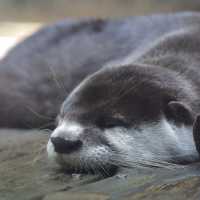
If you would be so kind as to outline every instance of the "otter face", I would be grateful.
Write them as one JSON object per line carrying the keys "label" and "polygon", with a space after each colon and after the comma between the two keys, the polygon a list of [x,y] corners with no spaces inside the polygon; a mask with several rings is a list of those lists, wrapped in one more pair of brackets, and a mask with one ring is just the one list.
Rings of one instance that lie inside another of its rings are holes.
{"label": "otter face", "polygon": [[[58,119],[58,125],[51,135],[47,147],[48,156],[71,172],[97,172],[109,175],[119,167],[151,166],[164,167],[170,166],[174,160],[182,162],[188,157],[190,161],[197,156],[192,136],[192,125],[193,119],[190,109],[177,101],[177,95],[180,90],[178,87],[174,89],[174,80],[170,73],[159,71],[159,69],[140,66],[125,66],[119,67],[103,69],[84,80],[70,95],[63,104]],[[182,113],[180,117],[178,112],[181,110]]]}

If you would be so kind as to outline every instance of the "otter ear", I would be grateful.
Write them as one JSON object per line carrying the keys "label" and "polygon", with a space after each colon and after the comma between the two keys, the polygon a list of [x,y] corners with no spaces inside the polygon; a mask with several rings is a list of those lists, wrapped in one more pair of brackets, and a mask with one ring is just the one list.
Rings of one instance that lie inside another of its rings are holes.
{"label": "otter ear", "polygon": [[193,135],[196,148],[200,155],[200,115],[198,115],[195,120],[193,127]]}
{"label": "otter ear", "polygon": [[170,118],[168,119],[172,120],[177,123],[192,124],[194,120],[193,114],[191,109],[190,108],[190,107],[183,103],[178,101],[173,101],[169,102],[165,111],[167,118]]}

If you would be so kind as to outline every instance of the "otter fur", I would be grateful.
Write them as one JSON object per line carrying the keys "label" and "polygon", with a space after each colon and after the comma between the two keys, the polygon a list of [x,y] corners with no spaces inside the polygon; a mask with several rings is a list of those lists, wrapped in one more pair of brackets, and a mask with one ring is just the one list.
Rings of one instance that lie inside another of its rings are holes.
{"label": "otter fur", "polygon": [[45,27],[25,40],[10,51],[0,64],[0,100],[1,108],[0,127],[34,128],[47,126],[54,128],[52,122],[57,117],[57,123],[53,132],[50,137],[47,147],[49,157],[69,170],[98,172],[104,170],[110,170],[125,166],[165,166],[169,164],[183,164],[199,161],[200,143],[199,135],[200,89],[200,13],[182,13],[134,17],[124,19],[112,20],[86,19],[81,21],[73,20],[67,20]]}

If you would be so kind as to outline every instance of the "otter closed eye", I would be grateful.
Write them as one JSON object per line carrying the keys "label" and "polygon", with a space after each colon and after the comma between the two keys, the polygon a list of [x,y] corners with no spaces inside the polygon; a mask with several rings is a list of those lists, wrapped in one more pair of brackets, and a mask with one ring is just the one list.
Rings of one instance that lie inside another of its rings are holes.
{"label": "otter closed eye", "polygon": [[128,122],[125,122],[125,121],[121,119],[112,118],[108,118],[104,117],[106,118],[101,118],[95,121],[97,122],[94,124],[98,125],[96,126],[102,129],[107,129],[117,127],[127,127],[129,126]]}

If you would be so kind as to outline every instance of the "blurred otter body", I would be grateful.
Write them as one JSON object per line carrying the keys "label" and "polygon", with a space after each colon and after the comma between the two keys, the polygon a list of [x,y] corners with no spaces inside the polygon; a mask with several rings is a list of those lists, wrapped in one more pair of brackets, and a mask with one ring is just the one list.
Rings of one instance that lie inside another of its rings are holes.
{"label": "blurred otter body", "polygon": [[[190,72],[198,63],[198,56],[193,55],[198,49],[199,36],[198,32],[200,17],[198,13],[183,13],[172,15],[158,15],[143,17],[132,17],[120,20],[85,20],[81,21],[71,20],[66,20],[46,27],[40,30],[13,48],[1,62],[0,67],[0,101],[1,109],[0,126],[5,127],[32,128],[48,125],[51,119],[55,118],[59,110],[60,105],[72,89],[88,75],[96,71],[109,62],[120,62],[131,54],[131,62],[139,62],[149,64],[155,63],[159,65],[172,67],[171,63],[178,65],[184,62],[184,66],[190,67]],[[161,45],[163,41],[170,33],[172,38],[170,44],[168,42],[170,54],[160,57],[163,49],[168,49],[165,44]],[[148,52],[154,43],[160,43],[160,50],[158,48],[159,56]],[[146,55],[145,60],[138,60],[137,57],[143,54]],[[177,51],[182,54],[182,59],[177,59]],[[198,72],[193,74],[198,77]],[[199,81],[197,77],[195,81]],[[173,46],[170,45],[173,41]],[[187,51],[183,53],[187,48]]]}

